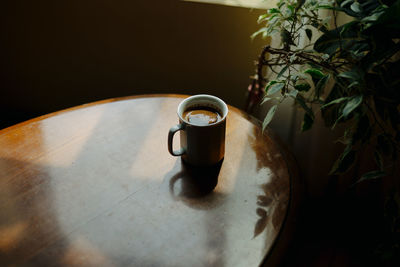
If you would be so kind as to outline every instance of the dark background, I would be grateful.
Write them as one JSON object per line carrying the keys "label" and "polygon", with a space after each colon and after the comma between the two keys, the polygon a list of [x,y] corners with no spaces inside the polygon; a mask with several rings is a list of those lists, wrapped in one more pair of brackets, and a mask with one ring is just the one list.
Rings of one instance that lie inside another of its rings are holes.
{"label": "dark background", "polygon": [[176,0],[133,1],[129,0],[62,0],[58,1],[48,0],[33,1],[25,0],[2,0],[0,5],[0,128],[47,113],[73,106],[106,98],[140,94],[159,93],[178,93],[185,94],[208,93],[222,97],[227,102],[240,108],[244,105],[246,90],[254,68],[253,61],[261,47],[261,40],[251,41],[250,36],[258,27],[256,20],[261,11],[234,7],[184,2]]}

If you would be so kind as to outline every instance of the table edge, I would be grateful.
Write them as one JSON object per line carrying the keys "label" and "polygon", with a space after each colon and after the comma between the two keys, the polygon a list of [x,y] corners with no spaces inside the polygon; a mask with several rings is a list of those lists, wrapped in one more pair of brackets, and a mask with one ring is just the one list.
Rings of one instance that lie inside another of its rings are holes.
{"label": "table edge", "polygon": [[60,114],[72,111],[97,105],[127,100],[138,98],[149,97],[170,97],[183,98],[189,95],[169,94],[142,94],[140,95],[136,95],[117,97],[104,99],[86,103],[70,107],[52,112],[29,119],[7,127],[0,130],[0,134],[2,134],[16,128],[23,126],[27,124],[32,123],[56,116]]}
{"label": "table edge", "polygon": [[[9,131],[22,126],[39,121],[62,114],[68,112],[80,109],[114,102],[123,101],[141,98],[151,98],[162,97],[179,98],[183,99],[190,96],[185,94],[141,94],[137,95],[134,95],[117,97],[99,100],[78,105],[52,112],[20,122],[2,129],[0,129],[0,134],[3,134]],[[255,118],[245,112],[239,108],[235,107],[231,105],[228,106],[230,110],[234,110],[238,113],[243,117],[249,120],[254,124],[258,126],[261,125],[258,119]]]}

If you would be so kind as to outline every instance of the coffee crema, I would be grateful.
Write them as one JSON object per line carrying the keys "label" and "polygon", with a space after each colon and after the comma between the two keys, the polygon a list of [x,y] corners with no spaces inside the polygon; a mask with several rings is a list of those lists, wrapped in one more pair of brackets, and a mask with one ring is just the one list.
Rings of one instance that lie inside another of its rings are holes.
{"label": "coffee crema", "polygon": [[212,108],[208,107],[195,107],[187,110],[183,112],[183,119],[192,124],[200,126],[204,126],[215,123],[219,121],[221,121],[222,118],[218,111]]}

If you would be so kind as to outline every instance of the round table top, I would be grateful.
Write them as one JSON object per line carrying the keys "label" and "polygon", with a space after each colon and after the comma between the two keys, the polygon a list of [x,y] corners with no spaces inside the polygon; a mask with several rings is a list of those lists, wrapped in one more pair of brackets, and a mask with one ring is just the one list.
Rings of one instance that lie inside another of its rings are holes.
{"label": "round table top", "polygon": [[[0,261],[1,265],[72,266],[258,266],[270,252],[284,224],[290,198],[290,179],[287,163],[278,146],[269,135],[262,133],[259,126],[236,108],[230,107],[227,120],[225,157],[221,165],[208,168],[192,168],[182,163],[180,158],[171,156],[167,149],[168,130],[178,122],[176,107],[185,95],[148,95],[102,101],[43,116],[0,131]],[[174,141],[179,145],[177,136]]]}

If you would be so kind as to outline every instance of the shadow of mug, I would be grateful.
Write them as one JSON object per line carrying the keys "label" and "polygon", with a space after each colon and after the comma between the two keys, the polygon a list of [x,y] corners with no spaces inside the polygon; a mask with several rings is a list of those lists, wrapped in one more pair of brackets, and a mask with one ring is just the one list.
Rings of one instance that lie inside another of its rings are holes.
{"label": "shadow of mug", "polygon": [[221,195],[213,191],[217,184],[219,175],[223,160],[212,166],[193,166],[186,163],[181,159],[181,170],[170,178],[169,183],[169,188],[171,196],[176,200],[180,200],[192,207],[202,209],[210,209],[216,206],[219,202]]}

